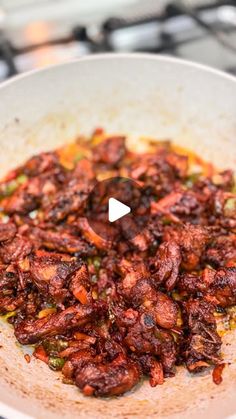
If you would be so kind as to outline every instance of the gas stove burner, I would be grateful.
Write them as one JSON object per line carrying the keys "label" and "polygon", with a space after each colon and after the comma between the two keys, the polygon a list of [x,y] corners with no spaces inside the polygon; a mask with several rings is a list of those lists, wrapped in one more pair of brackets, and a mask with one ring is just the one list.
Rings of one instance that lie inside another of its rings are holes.
{"label": "gas stove burner", "polygon": [[[113,17],[82,19],[77,24],[75,15],[60,20],[49,18],[45,14],[45,20],[41,22],[31,22],[20,29],[9,29],[5,24],[5,29],[0,32],[0,80],[28,70],[73,59],[82,55],[109,51],[120,52],[141,51],[139,52],[165,53],[204,63],[234,73],[236,66],[236,1],[211,2],[188,0],[181,0],[168,3],[164,0],[158,2],[151,0],[145,2],[130,0],[132,4],[137,3],[137,7],[120,10]],[[73,0],[69,0],[68,5],[72,4]]]}

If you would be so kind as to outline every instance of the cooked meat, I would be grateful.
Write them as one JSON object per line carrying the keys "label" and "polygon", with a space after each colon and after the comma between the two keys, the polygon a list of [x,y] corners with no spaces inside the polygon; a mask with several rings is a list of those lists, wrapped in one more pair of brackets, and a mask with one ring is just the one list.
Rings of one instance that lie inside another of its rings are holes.
{"label": "cooked meat", "polygon": [[156,360],[154,356],[146,354],[141,356],[137,359],[141,367],[143,373],[150,376],[150,380],[149,381],[151,386],[154,387],[157,385],[159,385],[163,384],[164,380],[164,376],[162,363]]}
{"label": "cooked meat", "polygon": [[187,324],[189,328],[188,336],[184,346],[185,346],[184,357],[187,367],[190,372],[197,372],[207,367],[211,364],[217,364],[221,361],[220,357],[221,339],[217,333],[216,328],[216,324],[214,316],[214,306],[201,299],[192,300],[190,299],[184,306]]}
{"label": "cooked meat", "polygon": [[89,188],[86,183],[84,186],[81,182],[74,179],[64,186],[64,190],[60,190],[54,195],[49,203],[44,210],[45,212],[45,219],[54,223],[60,222],[65,219],[68,215],[76,213],[77,215],[80,210],[82,212],[89,192]]}
{"label": "cooked meat", "polygon": [[93,161],[98,162],[104,163],[112,165],[115,165],[121,160],[125,153],[125,137],[110,137],[99,144],[93,148]]}
{"label": "cooked meat", "polygon": [[83,391],[84,395],[107,396],[111,396],[123,394],[133,388],[138,382],[140,378],[140,374],[138,365],[135,362],[120,355],[110,363],[105,364],[103,363],[97,363],[92,360],[84,365],[81,369],[77,369],[76,373],[75,381],[78,387]]}
{"label": "cooked meat", "polygon": [[214,302],[215,305],[223,307],[231,306],[236,304],[236,267],[230,267],[228,268],[221,268],[216,271],[212,269],[205,268],[201,274],[201,275],[185,273],[181,275],[178,285],[178,289],[187,293],[191,295],[201,295],[209,301]]}
{"label": "cooked meat", "polygon": [[63,301],[68,293],[68,284],[70,276],[78,270],[81,264],[74,258],[69,257],[58,254],[49,253],[44,251],[39,251],[31,257],[29,269],[32,277],[32,281],[37,287],[40,292],[53,297],[55,301]]}
{"label": "cooked meat", "polygon": [[167,295],[160,291],[157,291],[152,284],[149,279],[140,279],[132,288],[130,292],[130,300],[131,304],[137,306],[141,306],[145,308],[146,312],[150,314],[158,325],[164,328],[169,329],[173,328],[177,322],[177,312],[178,312],[176,303]]}
{"label": "cooked meat", "polygon": [[206,255],[205,256],[206,262],[210,263],[214,267],[222,267],[231,265],[236,264],[236,233],[226,233],[224,234],[220,234],[215,237],[210,245],[206,251]]}
{"label": "cooked meat", "polygon": [[[232,171],[219,172],[196,156],[180,154],[171,142],[151,143],[149,152],[141,154],[127,150],[125,136],[107,136],[102,129],[97,129],[88,140],[80,138],[74,143],[55,151],[34,156],[17,169],[10,171],[0,183],[0,311],[14,328],[16,339],[23,345],[34,345],[34,356],[54,370],[60,370],[65,380],[75,385],[87,396],[117,396],[133,389],[143,376],[147,376],[152,387],[159,385],[176,373],[176,365],[185,365],[190,373],[213,368],[213,381],[220,385],[224,364],[221,352],[221,338],[217,331],[216,313],[220,311],[229,319],[236,303],[236,221],[235,206],[236,198]],[[139,218],[138,226],[131,216],[124,217],[117,223],[108,223],[107,204],[110,195],[128,204]],[[132,189],[129,182],[124,181],[107,183],[100,180],[121,177],[133,179],[139,187]],[[192,165],[199,168],[199,174],[192,173]]]}
{"label": "cooked meat", "polygon": [[37,228],[34,228],[32,232],[32,237],[33,237],[41,243],[41,247],[49,249],[54,251],[63,252],[71,254],[76,254],[80,256],[84,256],[91,255],[94,253],[92,246],[79,236],[74,236],[66,232],[60,231],[45,230]]}
{"label": "cooked meat", "polygon": [[53,314],[49,317],[44,317],[44,318],[32,321],[28,320],[23,321],[16,325],[15,329],[15,333],[16,337],[20,343],[25,344],[30,344],[35,343],[39,341],[45,337],[58,335],[62,334],[66,330],[70,331],[72,329],[82,326],[88,322],[92,319],[96,312],[92,306],[75,305],[59,313]]}
{"label": "cooked meat", "polygon": [[16,234],[17,233],[17,229],[15,225],[16,224],[10,223],[5,223],[7,224],[0,223],[0,243],[8,240],[12,240]]}
{"label": "cooked meat", "polygon": [[52,152],[47,152],[49,153],[42,153],[39,155],[34,156],[27,161],[23,167],[23,170],[26,175],[33,177],[33,176],[37,176],[45,172],[47,172],[51,169],[56,169],[59,164],[59,160],[56,154]]}
{"label": "cooked meat", "polygon": [[155,278],[159,284],[165,283],[165,288],[169,291],[174,288],[178,277],[181,260],[181,255],[180,246],[173,241],[168,241],[170,242],[165,242],[161,244],[157,252],[154,263],[155,269],[156,270],[155,274]]}
{"label": "cooked meat", "polygon": [[11,240],[5,241],[0,247],[0,257],[4,263],[8,263],[22,259],[31,253],[33,247],[31,241],[26,237],[24,237],[19,234],[18,234]]}
{"label": "cooked meat", "polygon": [[206,246],[209,239],[207,232],[203,227],[193,225],[188,223],[180,226],[166,228],[164,235],[164,239],[170,242],[173,241],[179,245],[181,251],[182,259],[182,266],[185,270],[190,271],[196,269],[199,265],[202,256],[205,251]]}

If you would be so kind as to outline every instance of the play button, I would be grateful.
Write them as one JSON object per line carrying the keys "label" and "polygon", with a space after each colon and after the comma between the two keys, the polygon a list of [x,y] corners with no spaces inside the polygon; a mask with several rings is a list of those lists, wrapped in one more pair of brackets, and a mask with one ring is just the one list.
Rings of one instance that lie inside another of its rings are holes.
{"label": "play button", "polygon": [[118,200],[114,198],[109,198],[108,205],[108,218],[110,222],[113,222],[123,217],[131,212],[131,208]]}
{"label": "play button", "polygon": [[90,193],[85,206],[84,214],[87,219],[90,228],[99,236],[107,242],[111,246],[117,243],[127,243],[139,234],[146,227],[150,214],[150,188],[143,189],[141,185],[131,179],[122,177],[114,177],[96,183],[96,184]]}

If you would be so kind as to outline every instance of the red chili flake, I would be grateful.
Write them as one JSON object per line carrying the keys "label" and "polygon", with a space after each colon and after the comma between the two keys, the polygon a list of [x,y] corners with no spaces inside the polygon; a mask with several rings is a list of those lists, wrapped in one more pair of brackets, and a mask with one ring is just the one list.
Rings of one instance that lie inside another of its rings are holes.
{"label": "red chili flake", "polygon": [[222,373],[225,366],[225,365],[223,362],[222,364],[216,365],[213,370],[212,376],[213,378],[213,382],[218,385],[222,382],[223,378],[222,377]]}
{"label": "red chili flake", "polygon": [[33,355],[38,359],[39,359],[44,362],[48,364],[49,357],[48,356],[45,350],[41,344],[40,346],[38,346],[35,350]]}
{"label": "red chili flake", "polygon": [[89,396],[93,395],[95,389],[91,386],[89,385],[85,385],[83,389],[83,392],[85,396]]}

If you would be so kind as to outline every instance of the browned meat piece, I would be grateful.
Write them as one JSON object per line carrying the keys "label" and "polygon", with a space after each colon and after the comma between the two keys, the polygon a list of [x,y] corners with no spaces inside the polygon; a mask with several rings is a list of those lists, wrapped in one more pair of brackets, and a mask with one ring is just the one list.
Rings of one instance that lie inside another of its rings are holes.
{"label": "browned meat piece", "polygon": [[38,342],[45,337],[58,335],[75,328],[81,327],[82,326],[91,320],[96,313],[96,310],[91,306],[78,305],[76,306],[70,307],[59,313],[53,314],[44,318],[32,321],[30,320],[23,321],[19,323],[15,326],[15,333],[16,337],[21,344],[32,344]]}
{"label": "browned meat piece", "polygon": [[108,396],[120,395],[130,390],[137,384],[140,378],[140,371],[137,363],[120,355],[115,360],[108,364],[101,364],[91,361],[81,369],[76,371],[76,376],[75,381],[77,386],[82,390],[85,395]]}
{"label": "browned meat piece", "polygon": [[136,236],[130,239],[130,243],[136,248],[140,251],[144,251],[148,250],[150,243],[150,237],[145,233],[147,232],[143,232],[136,235]]}
{"label": "browned meat piece", "polygon": [[222,307],[226,307],[231,305],[236,304],[236,267],[232,267],[228,268],[222,268],[216,271],[212,269],[205,268],[201,275],[193,274],[182,274],[178,283],[178,289],[186,293],[194,295],[201,293],[201,295],[214,304]]}
{"label": "browned meat piece", "polygon": [[180,221],[177,217],[171,214],[171,210],[174,206],[180,202],[183,196],[182,192],[173,192],[156,202],[155,201],[151,202],[151,214],[169,215],[171,219],[172,220],[176,222]]}
{"label": "browned meat piece", "polygon": [[54,251],[63,252],[71,254],[75,254],[75,252],[78,256],[91,255],[95,253],[93,247],[86,242],[80,237],[72,236],[71,234],[64,232],[47,230],[43,230],[36,227],[32,232],[32,236],[41,241],[42,242],[42,246],[46,248]]}
{"label": "browned meat piece", "polygon": [[140,279],[133,287],[129,295],[129,298],[133,305],[138,306],[142,305],[149,314],[151,314],[155,322],[160,326],[167,329],[171,329],[176,325],[177,321],[177,316],[178,312],[176,304],[170,297],[160,291],[156,291],[150,280],[146,279]]}
{"label": "browned meat piece", "polygon": [[171,328],[175,326],[177,319],[177,308],[174,301],[162,292],[156,290],[150,278],[150,276],[144,264],[140,263],[136,265],[129,264],[127,261],[123,260],[120,265],[124,278],[121,284],[121,288],[120,288],[122,295],[136,307],[141,305],[145,308],[147,312],[151,314],[156,323],[162,327],[167,328]]}
{"label": "browned meat piece", "polygon": [[145,153],[141,155],[138,154],[134,160],[129,166],[129,177],[140,180],[150,187],[152,187],[155,192],[155,194],[159,199],[172,192],[173,190],[173,183],[175,186],[180,182],[176,178],[176,170],[174,167],[167,163],[166,158],[167,154],[167,148],[170,146],[165,144],[164,146],[158,146],[158,150],[153,153]]}
{"label": "browned meat piece", "polygon": [[33,282],[34,282],[39,290],[46,295],[48,294],[53,297],[57,301],[63,301],[68,294],[68,290],[66,286],[69,280],[70,276],[76,272],[80,267],[81,263],[74,258],[67,256],[60,255],[42,251],[38,251],[36,254],[31,257],[30,264],[30,273],[31,273]]}
{"label": "browned meat piece", "polygon": [[144,262],[139,262],[134,264],[128,261],[129,260],[122,259],[118,266],[118,268],[122,274],[123,278],[122,283],[122,287],[123,291],[125,294],[125,296],[129,297],[129,295],[132,289],[140,279],[142,279],[150,277],[150,275]]}
{"label": "browned meat piece", "polygon": [[198,267],[200,260],[205,250],[209,237],[206,230],[203,227],[190,224],[185,224],[181,226],[171,227],[166,228],[164,235],[164,241],[175,242],[180,246],[182,257],[182,267],[188,271],[195,269]]}
{"label": "browned meat piece", "polygon": [[163,198],[156,202],[154,201],[151,202],[151,213],[155,215],[162,215],[171,221],[178,223],[182,220],[188,221],[189,218],[194,219],[201,214],[202,209],[196,195],[192,192],[188,191],[175,191],[177,192],[172,192]]}
{"label": "browned meat piece", "polygon": [[[81,218],[83,217],[77,219],[77,225],[81,233],[87,241],[91,243],[99,249],[106,250],[112,247],[112,234],[113,230],[112,226],[110,229],[111,233],[111,241],[106,240],[101,236],[95,233],[95,232],[89,224],[87,218]],[[101,222],[96,222],[96,231],[102,230],[102,229],[106,228],[107,231],[108,226],[107,226]]]}
{"label": "browned meat piece", "polygon": [[143,229],[141,232],[137,227],[137,225],[131,217],[125,217],[120,219],[120,224],[122,235],[131,244],[136,248],[141,251],[146,251],[149,247],[153,239],[151,233],[147,229]]}
{"label": "browned meat piece", "polygon": [[176,153],[168,153],[166,157],[166,161],[174,170],[177,176],[181,178],[185,178],[187,176],[188,166],[188,157],[183,155],[180,155]]}
{"label": "browned meat piece", "polygon": [[2,259],[4,263],[9,263],[13,261],[17,261],[18,259],[22,259],[26,256],[29,255],[32,249],[32,245],[31,241],[27,238],[20,235],[16,235],[16,236],[12,241],[8,241],[4,242],[0,248],[0,259]]}
{"label": "browned meat piece", "polygon": [[20,215],[26,214],[36,209],[38,205],[38,203],[34,196],[29,194],[26,189],[24,185],[22,185],[13,195],[3,202],[3,208],[6,214],[22,214]]}
{"label": "browned meat piece", "polygon": [[137,360],[141,365],[142,370],[143,374],[151,376],[149,381],[151,386],[154,387],[157,385],[160,385],[164,383],[164,379],[163,368],[161,363],[157,361],[154,356],[146,355],[142,355],[141,357],[137,358]]}
{"label": "browned meat piece", "polygon": [[180,292],[184,292],[186,294],[191,295],[199,293],[201,293],[201,295],[207,294],[211,288],[212,284],[213,284],[216,273],[216,271],[210,268],[205,268],[202,272],[201,274],[193,273],[182,273],[179,278],[177,285],[177,287]]}
{"label": "browned meat piece", "polygon": [[187,324],[189,328],[189,335],[186,344],[186,348],[184,354],[187,366],[190,372],[197,372],[202,369],[207,367],[212,364],[218,364],[221,360],[220,356],[221,340],[216,330],[216,324],[214,316],[214,306],[201,299],[197,299],[195,300],[190,300],[184,305],[185,309]]}
{"label": "browned meat piece", "polygon": [[52,201],[49,205],[44,208],[45,214],[45,219],[54,223],[57,223],[63,220],[70,214],[74,214],[78,215],[83,209],[86,203],[90,188],[86,184],[85,186],[81,183],[77,181],[72,180],[64,189],[56,193]]}
{"label": "browned meat piece", "polygon": [[[154,332],[155,330],[155,321],[151,315],[144,313],[140,316],[140,314],[134,324],[129,325],[125,339],[125,343],[131,351],[142,354],[143,353],[150,353],[158,355],[161,351],[161,344],[160,340],[156,337]],[[123,320],[117,319],[117,324],[122,326]]]}
{"label": "browned meat piece", "polygon": [[180,275],[177,287],[179,291],[192,295],[190,294],[195,294],[203,289],[201,288],[204,287],[201,276],[200,276],[196,274],[186,273],[184,273]]}
{"label": "browned meat piece", "polygon": [[0,291],[3,290],[15,288],[13,287],[16,286],[18,281],[18,275],[15,268],[12,266],[10,265],[6,270],[6,267],[0,265]]}
{"label": "browned meat piece", "polygon": [[49,170],[54,169],[59,165],[59,160],[56,154],[52,152],[47,152],[49,153],[42,153],[29,159],[22,168],[23,171],[26,175],[31,176],[37,176]]}
{"label": "browned meat piece", "polygon": [[4,314],[8,312],[11,312],[15,310],[23,305],[25,301],[25,296],[24,294],[20,294],[16,297],[12,297],[8,296],[4,297],[0,297],[0,314]]}
{"label": "browned meat piece", "polygon": [[236,234],[230,234],[228,235],[224,235],[216,237],[206,251],[205,259],[209,263],[214,267],[218,268],[219,267],[230,266],[231,263],[236,265]]}
{"label": "browned meat piece", "polygon": [[80,301],[80,303],[85,304],[89,304],[92,302],[91,285],[89,272],[87,267],[84,263],[73,275],[70,283],[69,288],[72,293],[76,299]]}
{"label": "browned meat piece", "polygon": [[104,358],[108,361],[113,361],[117,356],[121,354],[124,356],[128,355],[127,354],[127,351],[121,343],[119,343],[115,340],[113,339],[118,339],[119,341],[120,336],[118,332],[117,336],[111,336],[107,339],[105,339],[104,345],[101,345],[101,353],[105,354],[104,355]]}
{"label": "browned meat piece", "polygon": [[176,304],[174,303],[172,299],[163,293],[157,291],[156,294],[155,300],[153,302],[153,307],[149,306],[149,301],[151,301],[152,300],[145,299],[144,305],[148,307],[147,310],[150,311],[150,307],[153,312],[155,316],[155,319],[158,325],[164,328],[169,329],[173,328],[177,323],[177,318],[178,312]]}
{"label": "browned meat piece", "polygon": [[17,232],[17,229],[14,223],[9,222],[7,223],[0,223],[0,242],[4,242],[8,240],[12,240],[15,236]]}
{"label": "browned meat piece", "polygon": [[45,173],[40,177],[36,177],[30,178],[17,188],[15,192],[7,199],[5,199],[3,203],[3,207],[4,211],[8,214],[19,214],[24,215],[37,208],[45,201],[47,202],[53,194],[55,194],[60,184],[59,179],[59,175],[56,173]]}
{"label": "browned meat piece", "polygon": [[166,377],[169,376],[173,376],[174,374],[174,367],[176,363],[177,357],[177,346],[175,342],[172,334],[167,332],[168,331],[160,331],[159,329],[159,337],[162,343],[161,348],[160,360],[161,360],[163,367],[164,372]]}
{"label": "browned meat piece", "polygon": [[225,307],[236,304],[236,267],[229,268],[219,269],[215,274],[210,285],[208,293],[212,295],[217,304],[223,307]]}
{"label": "browned meat piece", "polygon": [[180,247],[173,241],[165,242],[161,244],[155,257],[154,266],[155,264],[155,271],[154,277],[158,284],[162,284],[165,283],[165,286],[168,291],[172,290],[175,286],[178,277],[181,260],[181,256]]}
{"label": "browned meat piece", "polygon": [[81,370],[82,367],[91,362],[101,362],[102,360],[101,354],[96,356],[96,352],[94,349],[88,348],[86,349],[78,350],[70,355],[68,359],[65,363],[63,367],[62,372],[65,377],[70,379],[74,378],[74,375],[76,370]]}
{"label": "browned meat piece", "polygon": [[176,346],[172,335],[156,326],[153,316],[148,312],[139,313],[138,311],[130,310],[130,309],[122,313],[118,311],[116,321],[117,325],[121,328],[122,333],[126,330],[124,340],[126,344],[133,353],[137,355],[144,354],[151,354],[159,356],[164,368],[165,374],[168,375],[172,373],[173,367],[176,361]]}
{"label": "browned meat piece", "polygon": [[73,172],[73,176],[81,182],[84,182],[86,185],[86,182],[89,182],[95,179],[95,174],[93,168],[93,164],[90,160],[86,159],[82,159],[77,163]]}
{"label": "browned meat piece", "polygon": [[93,148],[93,161],[98,162],[115,165],[116,164],[121,160],[124,155],[126,150],[125,147],[125,137],[121,137],[117,136],[118,137],[112,137],[107,139]]}

